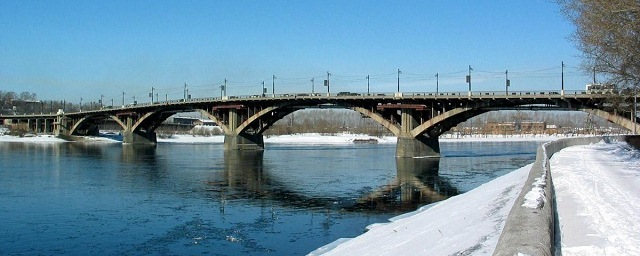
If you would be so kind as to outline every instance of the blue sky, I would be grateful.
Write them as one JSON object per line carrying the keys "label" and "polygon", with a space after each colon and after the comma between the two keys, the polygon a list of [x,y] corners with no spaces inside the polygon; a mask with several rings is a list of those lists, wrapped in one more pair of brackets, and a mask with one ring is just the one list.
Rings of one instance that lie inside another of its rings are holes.
{"label": "blue sky", "polygon": [[392,92],[396,91],[397,69],[401,69],[400,86],[403,92],[435,91],[435,74],[439,73],[439,91],[466,91],[465,75],[472,66],[472,91],[503,91],[506,69],[512,84],[510,91],[542,90],[560,90],[561,62],[565,63],[565,90],[582,90],[592,75],[579,72],[580,53],[569,39],[574,28],[562,15],[558,6],[552,1],[245,1],[22,1],[0,0],[0,91],[36,92],[40,99],[65,99],[72,102],[98,100],[103,93],[106,102],[113,98],[118,103],[124,90],[128,102],[135,95],[139,101],[150,101],[148,94],[153,86],[161,98],[177,99],[182,97],[185,82],[194,98],[221,96],[219,87],[227,78],[229,95],[245,95],[260,94],[263,80],[271,93],[272,75],[276,76],[275,93],[302,93],[311,91],[311,78],[315,79],[315,91],[327,91],[321,84],[328,70],[331,74],[331,91],[366,92],[366,75],[370,76],[371,92]]}

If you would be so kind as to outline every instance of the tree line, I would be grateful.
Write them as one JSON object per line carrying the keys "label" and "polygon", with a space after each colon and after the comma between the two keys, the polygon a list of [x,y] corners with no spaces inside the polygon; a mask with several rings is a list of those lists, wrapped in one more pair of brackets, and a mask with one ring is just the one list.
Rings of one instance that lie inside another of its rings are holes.
{"label": "tree line", "polygon": [[63,101],[43,100],[39,100],[36,93],[26,92],[17,93],[12,91],[0,91],[0,114],[21,114],[44,113],[55,113],[60,109],[66,112],[73,112],[83,110],[93,110],[98,109],[101,107],[99,103],[93,102],[87,102],[76,104],[62,100]]}

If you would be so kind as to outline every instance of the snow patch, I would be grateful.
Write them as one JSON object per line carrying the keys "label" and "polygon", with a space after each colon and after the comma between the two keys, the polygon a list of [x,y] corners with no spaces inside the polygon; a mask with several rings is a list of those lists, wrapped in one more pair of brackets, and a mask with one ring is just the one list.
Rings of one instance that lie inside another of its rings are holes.
{"label": "snow patch", "polygon": [[542,147],[543,158],[542,161],[542,172],[540,177],[536,178],[534,182],[531,184],[532,188],[524,197],[524,202],[521,206],[526,208],[535,209],[541,209],[547,201],[545,189],[547,185],[546,181],[548,170],[548,158],[546,150],[546,145],[549,143],[545,143]]}
{"label": "snow patch", "polygon": [[308,255],[482,255],[492,255],[509,213],[526,180],[532,165],[531,164],[495,179],[468,192],[437,203],[425,206],[413,212],[395,217],[389,223],[369,225],[367,232],[355,238],[349,239],[340,239],[313,251]]}

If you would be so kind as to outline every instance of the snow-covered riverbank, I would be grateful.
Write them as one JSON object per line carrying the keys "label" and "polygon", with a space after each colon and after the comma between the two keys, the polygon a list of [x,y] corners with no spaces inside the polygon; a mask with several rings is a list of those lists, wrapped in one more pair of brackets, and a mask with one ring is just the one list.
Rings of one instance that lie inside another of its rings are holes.
{"label": "snow-covered riverbank", "polygon": [[[366,140],[371,139],[381,144],[396,144],[396,137],[389,136],[378,137],[360,134],[343,134],[327,135],[315,133],[302,134],[267,136],[264,139],[265,143],[290,144],[323,145],[352,144],[354,140]],[[471,142],[480,141],[491,142],[514,141],[551,141],[560,138],[564,138],[567,136],[547,135],[512,135],[508,136],[498,135],[450,136],[445,135],[440,137],[440,142]],[[183,134],[177,134],[167,138],[158,138],[158,143],[224,143],[224,136],[220,135],[212,136],[203,136]],[[54,142],[68,142],[52,135],[35,135],[27,137],[21,137],[5,135],[0,135],[0,141],[13,142],[26,142],[30,143],[45,142],[49,143]],[[119,143],[118,136],[111,134],[103,134],[102,136],[96,137],[90,136],[82,137],[82,142],[96,142]]]}
{"label": "snow-covered riverbank", "polygon": [[431,205],[424,206],[416,211],[393,218],[390,223],[371,225],[369,231],[353,239],[342,239],[313,251],[310,255],[459,255],[492,255],[510,209],[521,190],[532,166],[528,165],[480,186],[471,191]]}

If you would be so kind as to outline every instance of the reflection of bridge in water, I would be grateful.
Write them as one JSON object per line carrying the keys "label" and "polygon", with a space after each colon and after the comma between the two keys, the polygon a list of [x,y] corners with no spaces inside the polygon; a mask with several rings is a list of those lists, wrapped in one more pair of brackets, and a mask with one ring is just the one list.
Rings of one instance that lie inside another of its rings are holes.
{"label": "reflection of bridge in water", "polygon": [[422,205],[446,199],[459,193],[457,189],[438,176],[439,158],[396,158],[397,175],[395,179],[373,191],[361,194],[356,199],[346,196],[342,198],[314,196],[308,196],[287,188],[287,184],[277,180],[264,169],[263,160],[263,151],[226,151],[224,157],[224,168],[223,177],[217,177],[213,180],[208,181],[208,190],[220,193],[227,199],[260,198],[278,201],[286,206],[307,208],[332,209],[355,211],[404,212],[415,209]]}
{"label": "reflection of bridge in water", "polygon": [[[156,144],[156,129],[169,117],[180,112],[198,111],[212,120],[225,132],[225,150],[264,150],[263,133],[277,121],[298,110],[309,108],[341,108],[353,110],[365,117],[370,118],[384,127],[397,137],[396,157],[439,156],[438,136],[467,119],[490,111],[503,110],[561,110],[584,111],[603,118],[631,130],[639,128],[636,124],[639,119],[629,111],[608,107],[606,102],[609,98],[623,95],[590,94],[582,91],[509,92],[471,92],[465,93],[399,93],[369,95],[365,94],[333,95],[306,94],[302,95],[273,95],[273,97],[235,97],[192,99],[170,101],[72,113],[42,114],[0,116],[0,122],[12,124],[20,124],[35,132],[54,132],[58,135],[68,138],[78,135],[97,135],[99,130],[98,125],[107,119],[115,121],[122,129],[124,143],[137,144]],[[632,104],[629,97],[623,98],[624,103],[628,106]]]}

